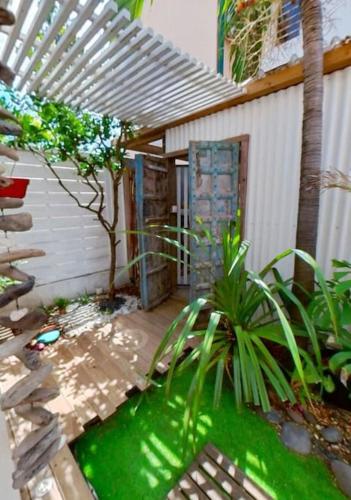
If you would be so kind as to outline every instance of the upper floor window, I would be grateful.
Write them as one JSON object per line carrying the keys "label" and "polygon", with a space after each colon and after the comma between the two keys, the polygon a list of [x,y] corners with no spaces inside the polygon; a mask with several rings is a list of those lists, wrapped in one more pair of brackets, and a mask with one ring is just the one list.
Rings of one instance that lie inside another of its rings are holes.
{"label": "upper floor window", "polygon": [[278,22],[278,29],[277,38],[279,43],[284,43],[297,37],[300,33],[301,11],[300,0],[284,0],[282,6],[281,11]]}

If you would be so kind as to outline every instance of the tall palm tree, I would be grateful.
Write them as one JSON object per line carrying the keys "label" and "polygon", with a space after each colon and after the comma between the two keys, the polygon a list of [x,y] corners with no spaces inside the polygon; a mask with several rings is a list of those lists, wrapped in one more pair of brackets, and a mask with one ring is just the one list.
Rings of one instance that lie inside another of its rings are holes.
{"label": "tall palm tree", "polygon": [[[310,179],[320,174],[322,157],[322,133],[323,111],[323,50],[322,11],[321,0],[301,0],[301,16],[302,22],[304,55],[303,59],[304,79],[303,102],[303,118],[302,141],[299,199],[296,241],[296,247],[309,253],[314,257],[316,256],[319,212],[320,192],[318,188],[314,189],[308,189]],[[309,292],[313,291],[314,285],[314,274],[312,269],[295,259],[294,281],[305,288]],[[297,289],[296,294],[302,294]]]}

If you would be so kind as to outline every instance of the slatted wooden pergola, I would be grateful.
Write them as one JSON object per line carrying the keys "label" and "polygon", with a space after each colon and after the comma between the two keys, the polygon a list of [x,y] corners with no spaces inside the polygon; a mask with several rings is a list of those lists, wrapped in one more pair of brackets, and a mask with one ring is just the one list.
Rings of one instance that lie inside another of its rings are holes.
{"label": "slatted wooden pergola", "polygon": [[144,28],[139,20],[131,20],[128,10],[118,11],[115,0],[13,0],[11,7],[16,16],[16,25],[9,27],[3,26],[0,35],[0,44],[3,48],[0,58],[16,75],[13,88],[27,92],[31,92],[99,113],[112,115],[120,119],[132,121],[138,126],[156,127],[212,105],[220,103],[243,92],[241,88],[219,75],[189,55],[185,54],[148,28]]}

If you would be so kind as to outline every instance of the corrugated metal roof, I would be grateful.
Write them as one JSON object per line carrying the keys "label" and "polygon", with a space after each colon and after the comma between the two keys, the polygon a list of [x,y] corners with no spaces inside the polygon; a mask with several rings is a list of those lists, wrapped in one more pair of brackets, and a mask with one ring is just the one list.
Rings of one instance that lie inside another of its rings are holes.
{"label": "corrugated metal roof", "polygon": [[0,36],[3,47],[0,59],[17,73],[14,88],[28,92],[35,91],[42,96],[47,96],[74,106],[78,106],[133,122],[141,126],[155,127],[182,117],[191,113],[221,102],[242,92],[241,88],[212,71],[200,62],[176,48],[150,29],[144,28],[139,20],[131,21],[129,12],[125,9],[118,12],[115,1],[109,0],[14,0],[14,6],[17,22],[13,27],[3,27]]}

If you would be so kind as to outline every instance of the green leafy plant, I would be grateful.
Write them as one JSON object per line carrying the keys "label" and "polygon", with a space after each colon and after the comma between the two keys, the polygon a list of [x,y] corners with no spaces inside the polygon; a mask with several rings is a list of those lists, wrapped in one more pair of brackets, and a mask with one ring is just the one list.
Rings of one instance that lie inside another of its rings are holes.
{"label": "green leafy plant", "polygon": [[91,299],[90,295],[86,292],[79,297],[78,301],[80,305],[86,305],[90,303],[92,299]]}
{"label": "green leafy plant", "polygon": [[70,300],[66,298],[62,297],[59,297],[54,299],[54,304],[59,310],[59,311],[63,313],[66,312],[66,309],[69,304],[70,304]]}
{"label": "green leafy plant", "polygon": [[[279,279],[267,280],[277,263],[293,253],[313,267],[321,287],[328,296],[329,292],[322,273],[316,262],[305,252],[290,249],[277,256],[259,273],[247,270],[245,264],[250,242],[240,240],[240,225],[231,223],[223,232],[220,245],[204,225],[200,225],[196,231],[169,227],[164,227],[163,231],[187,233],[199,245],[210,246],[220,254],[222,265],[222,276],[214,281],[213,291],[208,295],[198,298],[184,308],[168,329],[153,359],[149,374],[150,382],[159,362],[168,355],[171,359],[166,381],[166,390],[169,395],[174,376],[195,362],[196,371],[189,389],[184,420],[184,439],[187,444],[190,436],[196,436],[196,427],[201,401],[201,396],[208,370],[216,370],[214,402],[218,406],[225,379],[232,385],[234,398],[237,404],[250,403],[260,406],[267,412],[270,408],[270,390],[274,391],[281,400],[296,404],[296,397],[289,382],[293,375],[308,397],[310,393],[305,373],[314,372],[314,383],[323,383],[323,374],[318,338],[314,325],[301,303],[291,291],[289,283]],[[283,296],[295,304],[300,313],[301,325],[292,325],[288,313],[279,296]],[[209,308],[209,318],[206,327],[198,326],[199,315],[205,308]],[[274,352],[277,348],[288,355],[289,363],[280,363]],[[190,339],[196,339],[194,350],[183,359],[185,347]],[[191,253],[175,240],[162,235],[162,231],[157,237],[162,238],[186,252]],[[300,344],[298,338],[312,346],[312,356]],[[196,272],[196,256],[190,254],[192,261],[192,272]],[[327,302],[333,310],[332,298],[327,297]],[[131,264],[147,255],[143,254],[136,259]],[[173,260],[172,256],[162,255]]]}
{"label": "green leafy plant", "polygon": [[[110,254],[109,280],[108,285],[110,298],[113,298],[117,265],[117,247],[120,241],[117,237],[117,228],[119,217],[119,187],[124,173],[127,154],[122,142],[126,139],[133,137],[134,129],[131,123],[118,121],[117,119],[71,108],[63,104],[31,96],[23,96],[17,92],[0,84],[0,102],[3,107],[10,110],[17,117],[23,131],[19,137],[11,139],[4,138],[4,142],[9,142],[18,148],[30,151],[35,154],[50,171],[60,186],[78,207],[86,210],[98,220],[108,238]],[[75,187],[60,176],[56,163],[69,161],[75,168],[78,180],[84,185],[84,199],[77,193]],[[106,187],[111,190],[111,217],[106,212]]]}

